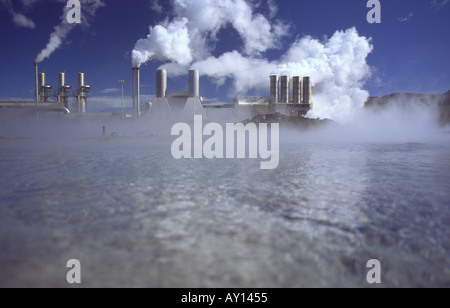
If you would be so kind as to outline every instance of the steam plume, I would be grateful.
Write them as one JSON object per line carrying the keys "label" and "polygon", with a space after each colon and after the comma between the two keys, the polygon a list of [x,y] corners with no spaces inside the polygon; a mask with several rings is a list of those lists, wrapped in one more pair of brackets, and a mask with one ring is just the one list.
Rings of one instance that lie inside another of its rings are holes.
{"label": "steam plume", "polygon": [[314,87],[313,98],[314,108],[308,116],[313,117],[331,118],[338,121],[345,121],[361,108],[369,96],[368,92],[362,89],[364,82],[370,75],[370,67],[366,64],[366,59],[372,49],[369,39],[360,36],[354,27],[345,31],[337,31],[327,42],[321,42],[311,37],[305,37],[293,43],[281,60],[272,61],[254,57],[246,57],[236,51],[226,53],[217,58],[213,57],[192,64],[192,68],[200,70],[203,74],[215,78],[219,86],[228,78],[232,78],[234,82],[234,89],[232,95],[244,93],[250,89],[267,90],[268,76],[274,74],[296,76],[310,76]]}
{"label": "steam plume", "polygon": [[[162,66],[173,76],[184,74],[190,69],[198,69],[202,74],[213,78],[219,87],[229,78],[233,80],[234,87],[228,95],[232,96],[244,93],[252,89],[263,93],[268,91],[268,77],[271,73],[304,76],[310,76],[313,84],[313,96],[314,110],[309,113],[311,117],[325,117],[340,121],[345,121],[361,108],[369,96],[368,92],[362,89],[370,74],[370,69],[366,61],[373,48],[370,39],[359,35],[355,28],[335,32],[331,38],[320,41],[310,36],[295,40],[280,59],[269,59],[264,55],[267,50],[278,48],[280,41],[289,31],[290,27],[287,23],[276,19],[277,8],[273,0],[267,0],[268,18],[256,12],[256,7],[244,0],[174,0],[173,5],[174,19],[151,28],[147,38],[138,40],[132,54],[133,66],[139,66],[150,60],[168,61]],[[241,46],[238,50],[230,51],[218,56],[211,56],[221,31],[220,30],[231,25],[240,37]]]}
{"label": "steam plume", "polygon": [[[159,25],[150,28],[150,32],[147,38],[142,39],[137,42],[132,54],[133,65],[138,67],[150,60],[167,60],[188,67],[193,61],[202,60],[208,57],[218,39],[217,35],[220,30],[230,25],[237,31],[243,42],[243,48],[242,52],[246,55],[258,55],[271,48],[275,48],[280,38],[287,33],[288,26],[277,20],[270,20],[260,14],[255,13],[251,4],[243,0],[173,0],[175,18],[171,21],[166,21]],[[273,4],[270,9],[273,10]]]}
{"label": "steam plume", "polygon": [[[24,15],[24,14],[16,12],[13,7],[11,0],[0,0],[0,4],[1,4],[7,9],[11,16],[15,24],[20,27],[32,29],[36,28],[36,26],[34,22],[29,18]],[[22,1],[24,6],[28,6],[31,5],[27,2]]]}
{"label": "steam plume", "polygon": [[[49,41],[46,46],[37,56],[35,62],[39,63],[46,59],[50,57],[53,52],[60,47],[66,37],[69,33],[77,24],[68,24],[66,17],[71,8],[64,7],[63,13],[61,17],[61,23],[55,27],[53,32],[50,35]],[[101,7],[106,6],[101,0],[80,0],[82,13],[81,16],[81,27],[89,28],[91,21],[95,15],[96,11]]]}

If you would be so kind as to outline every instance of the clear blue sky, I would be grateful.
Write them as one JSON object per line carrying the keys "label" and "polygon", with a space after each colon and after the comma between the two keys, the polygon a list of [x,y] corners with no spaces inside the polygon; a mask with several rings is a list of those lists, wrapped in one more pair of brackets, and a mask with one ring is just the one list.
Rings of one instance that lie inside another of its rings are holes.
{"label": "clear blue sky", "polygon": [[[374,49],[367,59],[373,74],[363,87],[373,96],[380,96],[396,92],[443,93],[450,89],[450,0],[381,0],[382,24],[369,24],[366,20],[366,0],[313,0],[307,1],[277,0],[278,9],[277,18],[291,25],[290,34],[282,39],[280,49],[266,51],[263,56],[272,61],[284,54],[292,42],[305,35],[310,35],[320,40],[333,35],[336,31],[355,27],[361,36],[371,37]],[[137,40],[148,35],[148,27],[156,25],[165,19],[173,17],[170,1],[159,1],[167,13],[159,13],[152,9],[152,0],[104,0],[106,6],[98,10],[89,28],[77,27],[69,33],[62,46],[40,64],[40,71],[46,72],[48,83],[55,87],[57,72],[66,71],[68,83],[75,87],[77,72],[86,72],[86,82],[92,86],[91,96],[120,96],[118,79],[126,79],[125,96],[131,96],[131,52]],[[17,98],[33,99],[34,79],[34,59],[47,43],[51,32],[60,22],[65,2],[54,0],[0,0],[0,34],[2,42],[0,52],[0,99]],[[231,26],[218,33],[218,40],[213,54],[218,56],[224,52],[239,49],[242,41]],[[142,67],[142,93],[148,95],[154,94],[155,69],[162,63],[151,62]],[[202,78],[202,96],[226,99],[227,90],[225,86],[218,88],[206,78]],[[187,90],[186,75],[169,80],[169,90]],[[25,16],[34,23],[35,27],[25,27],[13,19],[12,11]],[[262,5],[256,11],[266,15],[269,11],[264,4],[267,0],[261,0]]]}

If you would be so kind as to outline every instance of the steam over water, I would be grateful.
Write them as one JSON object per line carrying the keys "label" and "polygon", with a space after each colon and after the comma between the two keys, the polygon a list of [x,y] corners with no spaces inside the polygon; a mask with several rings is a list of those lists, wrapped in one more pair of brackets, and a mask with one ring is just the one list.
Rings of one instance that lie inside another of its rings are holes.
{"label": "steam over water", "polygon": [[450,188],[450,144],[448,136],[429,142],[411,137],[386,142],[325,138],[326,132],[311,133],[285,132],[280,149],[280,167],[271,171],[260,170],[258,160],[174,160],[170,153],[171,137],[133,136],[129,138],[100,139],[101,126],[93,125],[89,130],[93,138],[36,138],[29,140],[0,140],[0,250],[1,286],[66,286],[66,261],[79,258],[82,266],[82,286],[207,287],[336,287],[341,286],[366,287],[367,261],[374,258],[382,261],[382,287],[450,286]]}

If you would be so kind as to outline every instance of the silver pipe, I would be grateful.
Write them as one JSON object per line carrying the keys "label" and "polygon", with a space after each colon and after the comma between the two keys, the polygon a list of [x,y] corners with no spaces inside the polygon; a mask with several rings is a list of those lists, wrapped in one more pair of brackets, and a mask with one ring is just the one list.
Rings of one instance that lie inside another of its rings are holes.
{"label": "silver pipe", "polygon": [[80,72],[79,74],[78,72],[78,89],[81,89],[85,84],[85,74]]}
{"label": "silver pipe", "polygon": [[65,73],[58,73],[58,88],[60,88],[64,86],[65,84]]}
{"label": "silver pipe", "polygon": [[156,98],[164,98],[166,97],[167,85],[167,72],[166,70],[158,69],[156,73]]}
{"label": "silver pipe", "polygon": [[137,71],[137,116],[141,115],[140,114],[140,69],[138,66]]}
{"label": "silver pipe", "polygon": [[292,80],[293,86],[293,103],[296,104],[301,104],[301,80],[299,76],[295,76]]}
{"label": "silver pipe", "polygon": [[310,77],[304,77],[303,80],[303,104],[311,104],[311,86]]}
{"label": "silver pipe", "polygon": [[39,95],[38,78],[38,63],[36,62],[34,63],[35,67],[35,101],[36,107],[39,107]]}
{"label": "silver pipe", "polygon": [[280,93],[281,91],[281,103],[289,103],[290,98],[289,93],[289,76],[281,76]]}
{"label": "silver pipe", "polygon": [[38,85],[39,83],[39,88],[40,92],[43,86],[44,87],[46,84],[46,77],[45,73],[39,73],[38,76],[39,76],[38,81],[39,79]]}
{"label": "silver pipe", "polygon": [[136,69],[134,66],[132,69],[133,76],[132,77],[132,85],[133,91],[132,89],[133,105],[132,104],[133,112],[133,116],[135,116],[135,98],[136,92],[135,94],[136,86],[136,76],[135,71],[136,73]]}
{"label": "silver pipe", "polygon": [[192,98],[196,98],[200,97],[199,92],[199,71],[197,70],[190,70],[189,73],[189,97]]}
{"label": "silver pipe", "polygon": [[278,85],[279,81],[279,79],[278,75],[271,75],[270,78],[270,95],[271,103],[276,104],[278,103],[279,93]]}

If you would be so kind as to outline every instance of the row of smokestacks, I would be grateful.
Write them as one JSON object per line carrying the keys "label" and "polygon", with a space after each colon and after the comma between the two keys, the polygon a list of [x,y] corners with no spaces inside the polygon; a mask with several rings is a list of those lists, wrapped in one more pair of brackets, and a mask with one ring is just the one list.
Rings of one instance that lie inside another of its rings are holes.
{"label": "row of smokestacks", "polygon": [[[133,76],[132,78],[133,96],[133,116],[140,115],[140,68],[132,68],[132,72]],[[166,98],[167,94],[167,71],[163,69],[158,69],[156,72],[156,99],[162,99]],[[199,85],[200,75],[198,70],[189,70],[189,75],[188,98],[196,98],[200,99],[199,89]]]}
{"label": "row of smokestacks", "polygon": [[[294,76],[291,80],[289,76],[270,75],[270,99],[271,103],[275,104],[280,103],[287,103],[300,104],[311,105],[311,86],[310,77],[304,77],[303,80],[298,76]],[[292,86],[292,98],[290,92],[291,84]],[[303,100],[302,97],[302,90],[303,92]],[[302,88],[302,83],[303,85],[303,91]]]}
{"label": "row of smokestacks", "polygon": [[[35,98],[36,102],[36,106],[39,107],[41,103],[45,104],[52,103],[50,100],[52,87],[46,83],[46,73],[38,73],[38,64],[35,62],[36,94]],[[88,93],[91,87],[85,84],[85,73],[78,73],[77,82],[77,90],[74,96],[76,97],[77,105],[77,112],[82,113],[86,113],[87,109],[87,101]],[[70,91],[72,87],[66,83],[65,77],[65,73],[58,73],[57,83],[58,82],[56,94],[57,104],[62,107],[69,108],[69,98],[71,95]]]}
{"label": "row of smokestacks", "polygon": [[[158,69],[156,73],[156,98],[165,98],[167,94],[167,71],[162,69]],[[199,89],[199,84],[200,76],[198,70],[190,70],[189,75],[188,98],[200,98]]]}
{"label": "row of smokestacks", "polygon": [[[158,69],[156,72],[156,98],[165,98],[167,94],[167,71],[163,69]],[[133,68],[133,110],[138,111],[140,98],[140,68]],[[199,70],[189,70],[189,98],[199,98]],[[138,104],[135,103],[138,102]]]}

